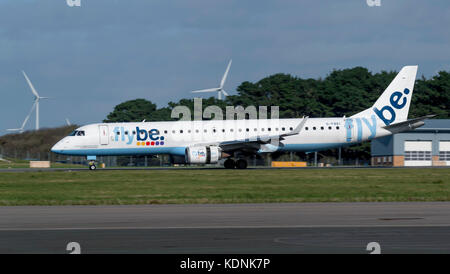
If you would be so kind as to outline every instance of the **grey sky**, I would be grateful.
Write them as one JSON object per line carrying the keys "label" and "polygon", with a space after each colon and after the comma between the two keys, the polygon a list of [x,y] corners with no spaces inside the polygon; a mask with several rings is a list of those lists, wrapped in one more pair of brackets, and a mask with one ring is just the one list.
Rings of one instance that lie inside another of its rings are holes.
{"label": "grey sky", "polygon": [[[2,96],[0,100],[0,134],[6,133],[3,129],[19,127],[32,104],[33,97],[21,73],[24,69],[40,94],[54,99],[41,102],[41,128],[63,125],[67,116],[73,123],[82,124],[102,121],[117,103],[137,98],[145,98],[163,106],[168,102],[193,97],[190,90],[217,86],[229,59],[233,58],[233,65],[225,89],[233,94],[240,82],[257,80],[274,73],[282,72],[304,77],[325,77],[332,69],[364,66],[375,72],[382,70],[399,70],[403,65],[419,64],[419,74],[430,77],[440,70],[450,70],[450,2],[446,0],[437,1],[409,0],[381,0],[381,7],[369,7],[364,0],[331,1],[235,0],[220,1],[208,0],[153,1],[149,0],[81,0],[82,7],[68,7],[65,0],[0,0],[0,89]],[[34,115],[26,128],[34,128]]]}

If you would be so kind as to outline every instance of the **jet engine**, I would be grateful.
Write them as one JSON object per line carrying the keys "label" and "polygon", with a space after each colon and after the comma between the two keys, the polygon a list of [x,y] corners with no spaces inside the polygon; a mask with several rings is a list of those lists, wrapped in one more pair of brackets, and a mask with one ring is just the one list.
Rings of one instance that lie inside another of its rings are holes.
{"label": "jet engine", "polygon": [[195,146],[193,147],[187,147],[185,151],[185,157],[186,163],[193,164],[213,164],[218,163],[218,162],[221,158],[222,152],[220,148],[216,146]]}

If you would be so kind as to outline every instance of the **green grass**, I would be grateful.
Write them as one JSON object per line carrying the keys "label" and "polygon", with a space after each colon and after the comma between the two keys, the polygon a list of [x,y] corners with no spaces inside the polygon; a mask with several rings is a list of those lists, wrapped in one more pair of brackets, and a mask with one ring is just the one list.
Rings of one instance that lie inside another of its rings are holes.
{"label": "green grass", "polygon": [[142,170],[79,172],[58,171],[50,172],[0,173],[0,205],[87,205],[110,204],[225,203],[304,202],[343,202],[382,201],[450,201],[450,169],[445,168],[389,169],[327,169],[314,169],[232,170],[219,169],[203,170],[176,169],[170,170]]}

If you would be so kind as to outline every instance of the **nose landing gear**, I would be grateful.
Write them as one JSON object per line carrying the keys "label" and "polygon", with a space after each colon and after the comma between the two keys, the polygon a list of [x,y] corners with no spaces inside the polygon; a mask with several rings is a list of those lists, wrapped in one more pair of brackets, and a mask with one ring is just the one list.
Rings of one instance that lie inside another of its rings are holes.
{"label": "nose landing gear", "polygon": [[88,154],[87,159],[89,162],[89,170],[96,170],[97,166],[96,168],[96,163],[97,157],[92,155],[89,155]]}

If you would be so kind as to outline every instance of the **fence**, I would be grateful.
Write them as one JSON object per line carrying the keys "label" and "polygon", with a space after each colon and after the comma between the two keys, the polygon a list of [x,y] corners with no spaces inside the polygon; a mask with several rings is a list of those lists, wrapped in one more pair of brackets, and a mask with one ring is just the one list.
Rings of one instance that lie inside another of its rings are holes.
{"label": "fence", "polygon": [[[277,154],[273,155],[269,154],[246,157],[249,166],[271,166],[272,160],[281,161],[303,161],[308,163],[308,166],[319,166],[320,164],[332,166],[350,165],[353,166],[365,166],[370,165],[370,159],[348,158],[339,158],[335,153],[319,152],[316,157],[315,153],[291,153]],[[55,163],[74,164],[87,165],[86,157],[78,156],[71,156],[61,155],[50,152],[45,153],[27,150],[22,150],[17,148],[13,149],[5,149],[0,146],[0,158],[34,161],[49,161]],[[155,156],[105,156],[97,157],[97,162],[104,163],[107,167],[122,166],[139,167],[162,166],[170,166],[177,162],[168,155],[159,155]]]}

